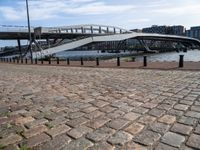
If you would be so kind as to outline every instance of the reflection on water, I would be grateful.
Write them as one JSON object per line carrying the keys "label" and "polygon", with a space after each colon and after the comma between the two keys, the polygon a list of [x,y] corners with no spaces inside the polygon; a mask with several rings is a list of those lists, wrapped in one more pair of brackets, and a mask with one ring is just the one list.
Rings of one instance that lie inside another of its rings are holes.
{"label": "reflection on water", "polygon": [[[184,55],[184,60],[187,61],[192,61],[196,62],[200,61],[200,50],[191,50],[186,53],[182,52],[179,53],[175,52],[164,53],[154,54],[150,54],[146,55],[148,56],[148,60],[151,61],[179,61],[179,55]],[[143,58],[142,56],[138,56],[137,58],[136,56],[136,61],[140,61],[144,59]]]}

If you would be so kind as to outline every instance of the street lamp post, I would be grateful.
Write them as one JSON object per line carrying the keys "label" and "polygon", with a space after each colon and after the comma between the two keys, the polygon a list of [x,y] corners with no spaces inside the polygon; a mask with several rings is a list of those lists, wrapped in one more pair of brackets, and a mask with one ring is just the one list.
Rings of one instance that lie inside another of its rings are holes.
{"label": "street lamp post", "polygon": [[30,24],[29,11],[28,0],[26,0],[26,4],[27,14],[28,28],[29,36],[29,46],[31,57],[31,63],[33,61],[32,50],[32,45],[31,47],[32,42],[31,31]]}

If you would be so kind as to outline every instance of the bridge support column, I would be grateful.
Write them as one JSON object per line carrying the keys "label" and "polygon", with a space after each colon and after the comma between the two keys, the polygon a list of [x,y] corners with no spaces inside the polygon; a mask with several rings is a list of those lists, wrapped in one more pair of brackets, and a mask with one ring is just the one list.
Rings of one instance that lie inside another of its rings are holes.
{"label": "bridge support column", "polygon": [[17,39],[18,47],[20,54],[20,58],[22,58],[22,54],[21,45],[20,39]]}

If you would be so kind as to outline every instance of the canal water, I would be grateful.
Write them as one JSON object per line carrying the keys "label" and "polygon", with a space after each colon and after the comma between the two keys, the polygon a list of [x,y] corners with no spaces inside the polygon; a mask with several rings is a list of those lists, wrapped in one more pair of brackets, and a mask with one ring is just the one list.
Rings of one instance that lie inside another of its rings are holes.
{"label": "canal water", "polygon": [[[176,53],[178,52],[172,52],[160,53],[144,54],[148,56],[148,61],[177,61],[178,63],[179,59],[179,55],[184,55],[184,60],[187,61],[192,61],[196,62],[200,61],[200,50],[190,50],[185,53],[183,52]],[[136,60],[137,61],[141,61],[143,60],[143,56],[136,56],[137,53],[133,51],[131,55],[130,52],[112,53],[103,53],[96,51],[65,51],[63,52],[57,53],[56,56],[62,58],[74,58],[87,57],[85,58],[92,57],[113,57],[122,56],[126,56],[130,55],[135,56]]]}
{"label": "canal water", "polygon": [[[190,50],[185,53],[183,52],[176,53],[178,52],[171,52],[154,54],[147,54],[148,60],[149,61],[153,61],[151,62],[158,61],[170,61],[168,62],[174,61],[178,62],[179,61],[179,57],[180,55],[184,55],[184,61],[191,61],[196,62],[200,61],[200,50]],[[142,61],[143,59],[143,57],[141,56],[137,56],[136,59],[136,61]]]}

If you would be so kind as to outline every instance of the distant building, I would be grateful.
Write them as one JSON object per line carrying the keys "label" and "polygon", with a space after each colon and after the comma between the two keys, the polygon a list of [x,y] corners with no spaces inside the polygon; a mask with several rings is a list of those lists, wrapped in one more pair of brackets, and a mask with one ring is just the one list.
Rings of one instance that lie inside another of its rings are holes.
{"label": "distant building", "polygon": [[152,27],[144,28],[143,27],[142,32],[147,33],[153,33],[164,34],[179,35],[185,35],[185,27],[180,25],[176,26],[164,26],[166,25],[161,26],[153,25]]}
{"label": "distant building", "polygon": [[200,26],[195,26],[197,27],[191,27],[191,29],[186,31],[186,36],[194,38],[200,39]]}
{"label": "distant building", "polygon": [[133,30],[129,30],[131,31],[139,33],[143,32],[142,31],[141,29],[131,29]]}

